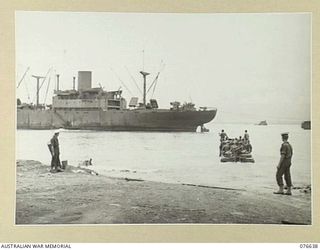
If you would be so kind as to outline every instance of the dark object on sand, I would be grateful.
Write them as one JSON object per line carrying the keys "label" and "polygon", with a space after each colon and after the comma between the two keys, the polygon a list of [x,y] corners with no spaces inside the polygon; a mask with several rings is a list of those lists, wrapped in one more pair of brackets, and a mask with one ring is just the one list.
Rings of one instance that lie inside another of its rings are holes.
{"label": "dark object on sand", "polygon": [[[296,186],[291,189],[298,190],[302,193],[307,193],[305,194],[309,193],[310,195],[311,191],[311,185],[308,185],[304,186]],[[287,187],[284,187],[285,190]]]}
{"label": "dark object on sand", "polygon": [[92,162],[92,158],[88,159],[90,160],[86,160],[78,164],[80,165],[77,166],[92,166],[93,165]]}
{"label": "dark object on sand", "polygon": [[85,165],[87,166],[91,166],[92,164],[92,158],[90,158],[90,159],[85,161]]}
{"label": "dark object on sand", "polygon": [[68,162],[69,161],[65,160],[61,162],[62,164],[61,168],[64,169],[66,169],[67,165],[68,167]]}

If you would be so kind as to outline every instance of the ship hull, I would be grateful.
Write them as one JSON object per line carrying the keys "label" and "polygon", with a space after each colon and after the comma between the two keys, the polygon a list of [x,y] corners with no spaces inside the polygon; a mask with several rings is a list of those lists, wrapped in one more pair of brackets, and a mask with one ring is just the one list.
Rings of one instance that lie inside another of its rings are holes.
{"label": "ship hull", "polygon": [[80,130],[94,130],[117,131],[149,131],[172,132],[192,132],[196,131],[197,127],[209,122],[214,119],[217,110],[195,111],[183,111],[161,110],[125,110],[121,111],[117,110],[72,110],[68,109],[46,110],[31,110],[24,109],[20,110],[17,110],[17,129],[49,129],[60,128]]}

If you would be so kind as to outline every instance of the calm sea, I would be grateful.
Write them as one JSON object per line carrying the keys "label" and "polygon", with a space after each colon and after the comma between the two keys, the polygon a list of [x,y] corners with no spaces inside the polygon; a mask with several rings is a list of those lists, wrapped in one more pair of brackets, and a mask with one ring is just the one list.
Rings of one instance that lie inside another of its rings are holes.
{"label": "calm sea", "polygon": [[[92,168],[102,175],[133,178],[171,183],[187,183],[191,184],[256,190],[260,192],[268,192],[276,188],[275,177],[276,167],[280,157],[279,149],[282,143],[280,133],[289,132],[289,140],[293,147],[294,152],[293,163],[291,168],[293,184],[298,186],[311,184],[311,131],[301,129],[300,125],[273,125],[263,126],[236,124],[216,124],[212,123],[207,126],[211,131],[207,133],[167,133],[145,132],[114,132],[92,131],[79,131],[65,130],[61,132],[59,138],[61,155],[60,160],[68,160],[69,164],[76,166],[85,160],[94,159]],[[54,130],[17,130],[16,137],[16,158],[37,160],[50,165],[51,158],[47,145],[53,134]],[[244,130],[248,130],[253,148],[253,157],[256,163],[221,163],[219,156],[219,133],[222,129],[226,130],[229,137],[236,137],[243,136]]]}

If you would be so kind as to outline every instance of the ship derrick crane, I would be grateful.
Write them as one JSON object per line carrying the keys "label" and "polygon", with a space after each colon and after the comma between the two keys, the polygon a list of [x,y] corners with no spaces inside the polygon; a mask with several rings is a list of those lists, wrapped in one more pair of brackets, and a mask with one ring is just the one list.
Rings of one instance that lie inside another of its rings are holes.
{"label": "ship derrick crane", "polygon": [[153,87],[152,97],[153,95],[154,94],[157,83],[159,76],[160,72],[159,71],[157,75],[150,86],[147,91],[148,94],[150,90],[152,87]]}
{"label": "ship derrick crane", "polygon": [[150,86],[147,91],[148,94],[151,89],[153,86],[152,97],[151,95],[152,99],[157,85],[160,73],[164,70],[165,66],[165,64],[163,62],[162,60],[161,63],[163,65],[159,66],[161,67],[158,72],[156,76]]}
{"label": "ship derrick crane", "polygon": [[[147,91],[146,90],[146,76],[150,74],[151,73],[143,72],[145,71],[140,71],[140,72],[143,76],[144,80],[143,97],[143,105],[146,106],[146,95],[151,89],[153,86],[152,98],[155,91],[156,86],[158,81],[161,70],[163,70],[164,66],[164,64],[162,68],[159,72],[158,72],[156,76],[149,87]],[[151,99],[150,102],[154,102],[156,102],[156,100]],[[151,106],[155,106],[154,105],[157,107],[157,104],[156,104],[152,105],[152,103],[151,104]]]}
{"label": "ship derrick crane", "polygon": [[[29,72],[30,67],[28,67],[19,81],[17,85],[17,89],[18,89],[25,78],[27,74],[28,70]],[[25,84],[26,89],[28,98],[29,101],[30,99],[29,90],[28,92],[27,84]],[[18,97],[17,100],[18,105],[22,104],[21,103],[21,101]]]}
{"label": "ship derrick crane", "polygon": [[[42,87],[50,72],[52,68],[49,68],[49,69],[46,74],[47,75],[43,76],[32,75],[33,78],[36,78],[37,82],[36,95],[36,108],[39,108],[40,104],[39,106],[39,96],[40,90]],[[47,85],[47,89],[46,94],[47,95],[49,85],[48,87]],[[40,83],[40,79],[42,79],[41,86]],[[49,80],[48,85],[50,84],[50,78]],[[46,100],[46,97],[45,98]]]}
{"label": "ship derrick crane", "polygon": [[31,67],[28,67],[21,78],[18,84],[17,88],[17,90],[24,79],[26,75],[30,68]]}

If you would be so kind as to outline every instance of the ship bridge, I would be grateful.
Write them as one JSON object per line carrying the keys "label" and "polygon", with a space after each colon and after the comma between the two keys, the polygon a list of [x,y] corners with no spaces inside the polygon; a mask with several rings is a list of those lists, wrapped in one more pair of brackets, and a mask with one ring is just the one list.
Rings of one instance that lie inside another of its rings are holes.
{"label": "ship bridge", "polygon": [[121,97],[122,92],[121,90],[113,91],[105,91],[100,87],[92,88],[91,77],[91,71],[78,71],[78,90],[74,90],[76,89],[62,91],[58,89],[55,92],[56,95],[53,98],[52,105],[53,109],[98,109],[107,110],[112,109],[121,110],[126,109],[126,100]]}

